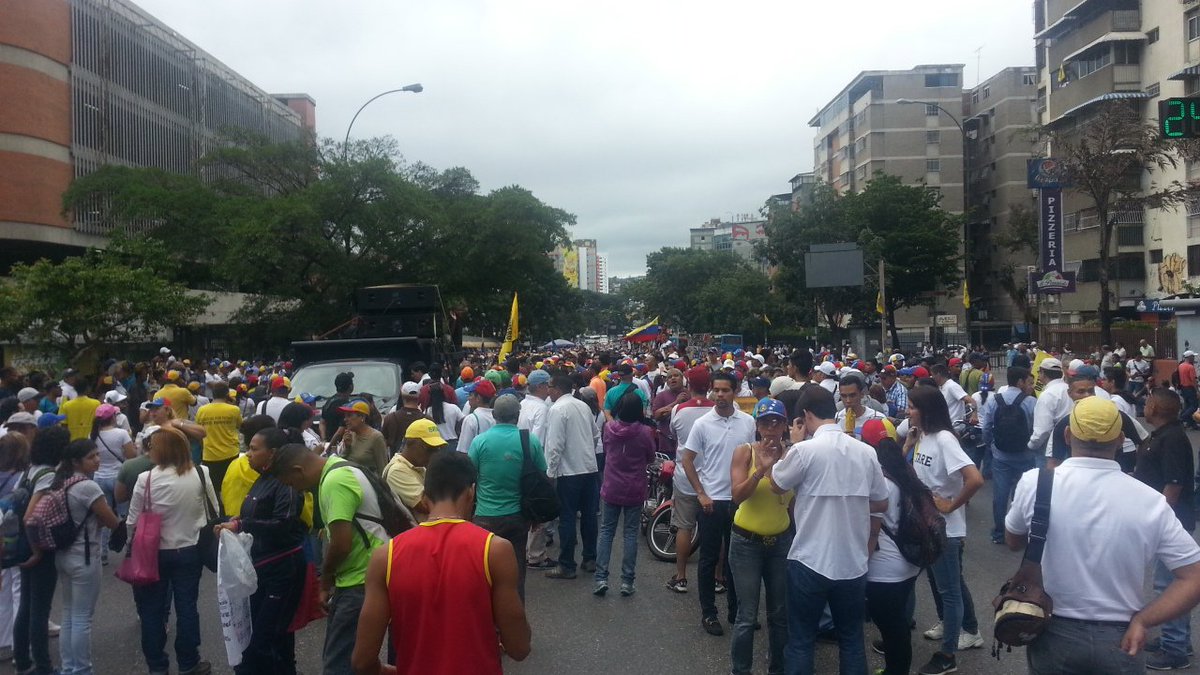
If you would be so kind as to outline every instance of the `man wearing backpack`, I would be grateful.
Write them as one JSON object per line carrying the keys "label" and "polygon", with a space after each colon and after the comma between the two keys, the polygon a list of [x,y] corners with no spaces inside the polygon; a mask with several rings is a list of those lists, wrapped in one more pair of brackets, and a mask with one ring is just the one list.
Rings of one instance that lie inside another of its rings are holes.
{"label": "man wearing backpack", "polygon": [[1033,395],[1033,380],[1031,372],[1026,368],[1015,366],[1007,369],[1007,384],[989,397],[980,410],[979,419],[984,441],[992,454],[991,471],[993,483],[993,524],[991,539],[993,544],[1004,544],[1004,521],[1010,500],[1020,477],[1035,466],[1035,453],[1028,448],[1037,400]]}

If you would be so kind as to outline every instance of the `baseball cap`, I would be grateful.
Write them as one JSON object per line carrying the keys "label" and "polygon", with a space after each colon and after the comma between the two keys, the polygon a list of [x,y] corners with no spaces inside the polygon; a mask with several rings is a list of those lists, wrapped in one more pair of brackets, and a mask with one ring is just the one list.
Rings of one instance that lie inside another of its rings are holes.
{"label": "baseball cap", "polygon": [[885,438],[889,438],[896,442],[899,439],[895,428],[891,421],[886,419],[871,419],[864,423],[861,433],[862,441],[876,447]]}
{"label": "baseball cap", "polygon": [[24,387],[18,391],[17,398],[19,402],[26,402],[41,397],[41,393],[36,388],[30,387]]}
{"label": "baseball cap", "polygon": [[917,378],[927,378],[931,376],[928,369],[923,366],[916,366],[911,370],[913,370],[912,375]]}
{"label": "baseball cap", "polygon": [[1043,360],[1039,367],[1043,370],[1062,372],[1062,364],[1060,360],[1056,358],[1050,357]]}
{"label": "baseball cap", "polygon": [[616,371],[617,372],[622,375],[627,375],[632,374],[633,370],[632,366],[628,363],[623,362],[617,366]]}
{"label": "baseball cap", "polygon": [[147,409],[155,409],[163,407],[166,403],[166,398],[160,398],[147,402],[143,404]]}
{"label": "baseball cap", "polygon": [[424,419],[419,419],[412,422],[407,429],[405,433],[405,439],[418,439],[423,441],[428,445],[438,447],[446,445],[446,440],[442,438],[437,426],[432,420]]}
{"label": "baseball cap", "polygon": [[1100,372],[1097,367],[1089,365],[1083,365],[1074,371],[1074,377],[1096,380],[1099,380]]}
{"label": "baseball cap", "polygon": [[1111,401],[1097,397],[1088,397],[1077,402],[1069,417],[1069,425],[1072,437],[1082,441],[1107,442],[1114,440],[1122,433],[1122,420],[1119,411]]}
{"label": "baseball cap", "polygon": [[474,379],[474,370],[469,366],[461,369],[460,375],[461,379],[465,381]]}
{"label": "baseball cap", "polygon": [[338,411],[343,413],[360,414],[366,416],[370,415],[370,408],[367,402],[361,399],[356,399],[349,402],[344,406],[339,406]]}
{"label": "baseball cap", "polygon": [[686,374],[686,378],[689,384],[692,389],[706,389],[709,387],[711,380],[708,368],[704,366],[697,366],[688,370]]}
{"label": "baseball cap", "polygon": [[527,376],[527,385],[531,387],[537,385],[549,383],[551,380],[551,376],[546,370],[534,370]]}
{"label": "baseball cap", "polygon": [[821,363],[817,368],[820,372],[828,376],[832,376],[836,374],[836,368],[832,362],[827,361]]}
{"label": "baseball cap", "polygon": [[491,380],[484,379],[465,386],[466,392],[477,394],[484,398],[490,399],[495,397],[497,389]]}
{"label": "baseball cap", "polygon": [[287,377],[278,376],[271,379],[270,384],[270,389],[273,391],[281,389],[290,389],[291,383]]}
{"label": "baseball cap", "polygon": [[37,428],[42,429],[58,425],[65,421],[66,416],[64,415],[49,413],[45,413],[36,420]]}
{"label": "baseball cap", "polygon": [[415,382],[408,381],[401,386],[401,393],[403,396],[412,397],[419,396],[421,388],[421,385]]}
{"label": "baseball cap", "polygon": [[524,374],[518,373],[512,377],[512,384],[514,388],[523,388],[527,386],[528,378]]}
{"label": "baseball cap", "polygon": [[895,366],[889,363],[881,369],[881,373],[888,374],[896,374],[897,370]]}
{"label": "baseball cap", "polygon": [[181,372],[177,370],[171,370],[167,372],[166,377],[167,380],[172,382],[181,379]]}
{"label": "baseball cap", "polygon": [[770,380],[764,377],[756,377],[750,379],[749,385],[753,388],[770,388]]}
{"label": "baseball cap", "polygon": [[732,359],[726,359],[723,363],[723,368],[732,369],[736,366]]}
{"label": "baseball cap", "polygon": [[755,406],[754,413],[756,418],[761,418],[769,416],[778,416],[786,421],[787,417],[786,412],[786,408],[782,402],[774,399],[763,399]]}
{"label": "baseball cap", "polygon": [[112,405],[115,405],[124,401],[128,398],[126,395],[116,390],[111,390],[105,394],[104,399],[105,403]]}
{"label": "baseball cap", "polygon": [[948,365],[949,367],[953,367],[961,364],[963,360],[957,357],[949,358]]}
{"label": "baseball cap", "polygon": [[188,383],[187,388],[190,391],[194,393],[199,391],[201,387],[200,381],[192,381]]}
{"label": "baseball cap", "polygon": [[115,416],[120,411],[117,407],[107,403],[105,403],[97,407],[94,414],[97,419],[109,419]]}
{"label": "baseball cap", "polygon": [[1191,350],[1186,350],[1183,354],[1184,359],[1185,358],[1190,357],[1195,357],[1197,353]]}
{"label": "baseball cap", "polygon": [[898,375],[909,376],[914,376],[915,372],[915,367],[904,367],[897,371]]}
{"label": "baseball cap", "polygon": [[22,411],[11,414],[5,423],[6,426],[17,425],[23,425],[36,426],[37,421],[31,413]]}
{"label": "baseball cap", "polygon": [[1079,369],[1086,365],[1084,361],[1078,358],[1070,361],[1067,365],[1067,372],[1073,374]]}

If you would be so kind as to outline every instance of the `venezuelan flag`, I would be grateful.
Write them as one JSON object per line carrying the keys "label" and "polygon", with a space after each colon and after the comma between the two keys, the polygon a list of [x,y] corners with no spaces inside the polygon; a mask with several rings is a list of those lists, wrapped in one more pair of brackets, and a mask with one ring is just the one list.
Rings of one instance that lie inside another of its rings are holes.
{"label": "venezuelan flag", "polygon": [[648,342],[657,340],[662,335],[662,329],[659,323],[660,317],[655,317],[653,320],[634,329],[625,335],[624,340],[632,342]]}

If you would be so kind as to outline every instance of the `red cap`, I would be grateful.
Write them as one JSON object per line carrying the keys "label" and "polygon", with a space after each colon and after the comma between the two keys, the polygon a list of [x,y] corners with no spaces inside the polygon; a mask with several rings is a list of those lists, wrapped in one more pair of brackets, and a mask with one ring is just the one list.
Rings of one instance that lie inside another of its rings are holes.
{"label": "red cap", "polygon": [[916,366],[913,371],[913,376],[917,378],[925,378],[930,377],[929,371],[923,366]]}
{"label": "red cap", "polygon": [[473,384],[470,393],[476,393],[482,397],[490,399],[495,397],[496,393],[495,385],[490,381],[486,379],[482,379]]}
{"label": "red cap", "polygon": [[689,369],[685,374],[691,390],[707,390],[710,385],[710,372],[707,366],[700,365]]}
{"label": "red cap", "polygon": [[962,364],[962,360],[959,357],[949,358],[948,365],[952,367]]}
{"label": "red cap", "polygon": [[887,437],[897,441],[897,436],[894,427],[890,421],[878,419],[872,419],[864,423],[861,433],[862,441],[878,448],[879,443]]}

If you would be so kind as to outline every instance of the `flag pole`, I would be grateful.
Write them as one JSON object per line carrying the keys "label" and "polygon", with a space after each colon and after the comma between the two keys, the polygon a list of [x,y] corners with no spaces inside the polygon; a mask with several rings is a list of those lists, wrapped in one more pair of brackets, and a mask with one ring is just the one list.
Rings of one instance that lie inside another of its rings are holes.
{"label": "flag pole", "polygon": [[887,343],[887,311],[886,296],[885,273],[885,263],[881,256],[878,265],[879,287],[880,303],[882,308],[881,317],[881,347],[880,351],[884,354],[886,360],[888,356]]}

